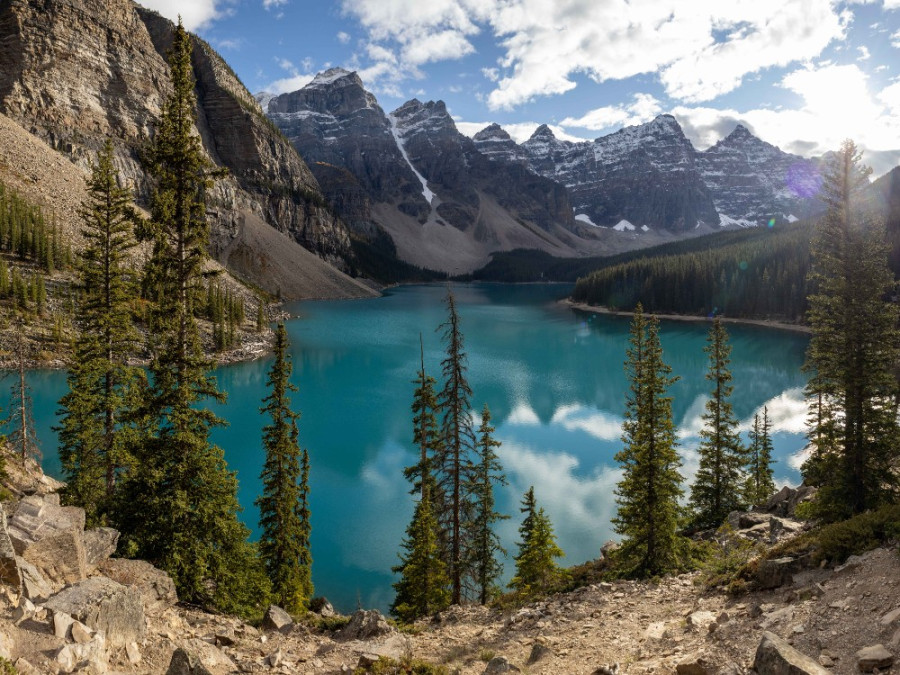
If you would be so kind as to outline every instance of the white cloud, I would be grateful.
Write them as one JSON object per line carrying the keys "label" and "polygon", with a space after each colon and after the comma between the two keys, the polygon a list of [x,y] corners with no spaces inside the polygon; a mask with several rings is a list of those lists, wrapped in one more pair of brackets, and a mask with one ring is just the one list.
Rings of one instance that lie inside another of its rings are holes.
{"label": "white cloud", "polygon": [[263,0],[263,5],[266,10],[272,10],[270,9],[283,6],[287,4],[288,0]]}
{"label": "white cloud", "polygon": [[343,31],[339,31],[336,36],[337,40],[342,44],[348,44],[351,38],[349,34]]}
{"label": "white cloud", "polygon": [[534,410],[526,403],[519,403],[510,413],[505,423],[510,425],[533,426],[540,425],[540,419]]}
{"label": "white cloud", "polygon": [[768,409],[768,416],[772,426],[772,433],[783,432],[793,434],[802,434],[806,432],[808,407],[801,387],[787,390],[767,401],[756,409],[753,414],[741,422],[740,429],[747,432],[753,427],[754,415],[758,415],[762,418],[764,408]]}
{"label": "white cloud", "polygon": [[310,58],[304,59],[302,64],[306,72],[302,72],[288,59],[276,57],[275,60],[279,67],[289,73],[289,76],[278,79],[265,86],[264,90],[269,93],[280,94],[296,91],[302,88],[314,78],[315,73],[311,72],[313,64]]}
{"label": "white cloud", "polygon": [[139,3],[149,9],[156,11],[163,16],[175,22],[180,15],[185,28],[190,31],[195,31],[204,27],[227,12],[220,7],[224,4],[221,0],[143,0]]}
{"label": "white cloud", "polygon": [[496,68],[482,68],[481,72],[483,76],[492,82],[496,82],[499,78],[499,70]]}
{"label": "white cloud", "polygon": [[862,61],[868,60],[871,58],[871,54],[866,46],[861,46],[857,48],[860,54],[857,60]]}
{"label": "white cloud", "polygon": [[891,41],[891,45],[896,48],[900,48],[900,30],[894,32],[890,37]]}
{"label": "white cloud", "polygon": [[836,9],[830,0],[810,0],[786,3],[781,0],[726,0],[698,5],[666,0],[638,3],[616,0],[599,3],[591,0],[432,0],[426,4],[415,0],[343,0],[344,13],[358,19],[374,42],[394,44],[412,67],[433,60],[456,59],[473,52],[472,36],[489,29],[503,51],[497,85],[487,100],[492,109],[511,109],[536,97],[563,93],[576,87],[575,75],[585,75],[598,82],[625,79],[641,73],[658,73],[669,96],[691,102],[706,101],[737,88],[745,76],[767,69],[816,58],[833,40],[842,39],[851,16]]}
{"label": "white cloud", "polygon": [[865,152],[864,161],[872,166],[877,175],[900,163],[900,118],[897,114],[899,93],[892,84],[877,95],[870,90],[867,74],[856,65],[829,64],[818,67],[807,67],[790,72],[782,79],[781,86],[799,95],[804,102],[796,109],[754,109],[743,111],[705,107],[677,106],[671,111],[679,120],[688,136],[699,149],[707,147],[728,133],[739,120],[759,137],[788,151],[805,156],[812,156],[836,149],[844,138],[852,137]]}
{"label": "white cloud", "polygon": [[564,127],[577,127],[584,128],[594,131],[601,131],[615,126],[619,127],[645,123],[651,120],[663,111],[660,102],[652,95],[641,93],[635,93],[633,101],[629,104],[613,106],[606,106],[592,110],[579,118],[567,117],[559,123]]}
{"label": "white cloud", "polygon": [[568,431],[580,430],[600,440],[609,441],[618,441],[622,435],[622,420],[605,412],[577,404],[560,406],[554,413],[551,423],[561,426]]}

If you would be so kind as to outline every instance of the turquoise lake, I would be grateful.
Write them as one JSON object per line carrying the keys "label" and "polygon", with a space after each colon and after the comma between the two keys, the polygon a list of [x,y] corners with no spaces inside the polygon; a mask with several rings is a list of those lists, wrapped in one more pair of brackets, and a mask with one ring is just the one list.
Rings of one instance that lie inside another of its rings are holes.
{"label": "turquoise lake", "polygon": [[[445,319],[444,285],[398,287],[372,300],[294,303],[286,308],[297,317],[288,323],[294,357],[295,409],[302,413],[299,433],[311,456],[312,539],[316,593],[327,596],[339,610],[350,611],[358,605],[387,609],[393,597],[391,572],[413,505],[401,470],[414,461],[410,406],[419,359],[419,333],[424,338],[426,370],[438,377],[443,353],[437,326]],[[549,513],[569,565],[596,557],[600,546],[614,535],[609,524],[615,508],[613,491],[619,476],[612,456],[618,451],[627,385],[623,369],[629,319],[585,314],[557,302],[571,290],[567,285],[477,285],[454,285],[466,344],[475,411],[490,405],[509,486],[498,491],[498,506],[512,518],[499,526],[503,545],[514,554],[521,495],[533,484],[538,501]],[[767,405],[774,424],[776,482],[797,484],[806,410],[802,395],[805,379],[800,370],[808,340],[804,334],[752,326],[729,325],[735,391],[732,400],[745,432],[755,413]],[[230,467],[238,472],[244,522],[255,529],[258,515],[253,502],[260,490],[262,417],[259,413],[270,359],[218,368],[219,387],[228,393],[228,404],[214,408],[231,422],[228,428],[215,430],[214,441],[224,448]],[[671,389],[686,478],[695,472],[699,429],[707,393],[705,343],[706,323],[663,322],[661,332],[666,361],[681,378]],[[35,370],[29,376],[46,471],[59,475],[54,432],[56,402],[65,390],[65,373]],[[7,409],[8,387],[3,382],[0,405]]]}

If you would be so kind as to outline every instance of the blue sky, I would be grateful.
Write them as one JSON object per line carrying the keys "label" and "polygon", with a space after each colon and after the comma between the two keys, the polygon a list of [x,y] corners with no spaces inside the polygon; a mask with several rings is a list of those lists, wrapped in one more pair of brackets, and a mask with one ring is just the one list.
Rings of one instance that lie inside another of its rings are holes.
{"label": "blue sky", "polygon": [[739,120],[763,139],[806,157],[836,148],[843,138],[852,137],[866,152],[865,159],[879,174],[900,163],[900,0],[837,3],[830,0],[398,0],[345,0],[331,3],[302,0],[142,0],[143,4],[174,19],[180,11],[186,26],[208,40],[226,58],[251,91],[290,91],[300,88],[319,71],[336,65],[357,71],[388,113],[410,98],[444,100],[462,132],[471,135],[491,121],[501,123],[518,141],[525,140],[539,123],[549,123],[560,137],[593,138],[666,112],[674,114],[696,146],[702,150],[726,135]]}

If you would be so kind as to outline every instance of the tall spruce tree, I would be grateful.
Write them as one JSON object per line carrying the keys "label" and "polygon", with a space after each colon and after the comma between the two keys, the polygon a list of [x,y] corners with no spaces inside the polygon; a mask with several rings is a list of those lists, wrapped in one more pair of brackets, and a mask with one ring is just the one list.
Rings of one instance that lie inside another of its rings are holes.
{"label": "tall spruce tree", "polygon": [[393,572],[401,574],[400,578],[393,586],[397,593],[390,612],[403,621],[411,622],[417,618],[443,610],[451,603],[450,582],[442,556],[438,538],[438,524],[432,508],[431,493],[433,482],[426,476],[412,520],[406,531],[407,537],[402,545],[407,554],[400,556],[401,564],[393,568]]}
{"label": "tall spruce tree", "polygon": [[738,423],[729,399],[733,390],[731,374],[729,370],[731,348],[728,342],[728,333],[717,317],[710,328],[704,350],[708,356],[710,364],[705,378],[714,384],[711,397],[707,402],[699,449],[699,468],[691,490],[690,503],[694,513],[694,523],[701,527],[716,527],[724,521],[729,513],[741,507],[745,477],[746,454],[737,431]]}
{"label": "tall spruce tree", "polygon": [[677,569],[683,564],[686,542],[678,533],[682,477],[679,471],[681,461],[676,451],[676,440],[671,408],[671,397],[666,396],[667,389],[678,379],[671,376],[671,368],[664,363],[659,337],[658,321],[655,316],[645,317],[639,303],[631,324],[625,369],[631,384],[627,398],[622,440],[626,446],[614,456],[623,468],[623,476],[616,489],[617,515],[612,519],[616,531],[624,537],[618,556],[626,573],[635,576],[655,576]]}
{"label": "tall spruce tree", "polygon": [[291,409],[290,392],[298,390],[290,381],[292,366],[287,333],[284,324],[280,323],[276,330],[274,349],[275,360],[270,371],[268,380],[269,394],[264,398],[261,413],[269,415],[271,422],[263,428],[263,443],[266,458],[262,473],[263,493],[256,501],[260,511],[260,526],[262,530],[259,546],[261,555],[267,570],[276,602],[289,612],[298,613],[304,610],[313,592],[311,577],[310,528],[308,501],[308,453],[299,446],[297,421],[300,416]]}
{"label": "tall spruce tree", "polygon": [[475,437],[472,423],[470,402],[472,393],[466,377],[467,361],[458,313],[452,292],[448,289],[446,301],[448,314],[447,321],[441,325],[447,356],[442,362],[444,386],[438,397],[439,406],[443,414],[442,425],[443,444],[433,467],[436,479],[436,493],[443,499],[436,511],[447,549],[444,554],[451,582],[451,602],[458,605],[461,601],[465,562],[467,558],[466,550],[470,543],[470,515],[472,511],[472,499],[466,488],[472,481],[473,465],[471,456],[475,446]]}
{"label": "tall spruce tree", "polygon": [[103,524],[115,492],[118,475],[129,463],[127,447],[131,428],[126,421],[129,410],[135,405],[140,385],[144,382],[143,371],[128,364],[128,358],[138,348],[139,338],[131,320],[131,304],[136,295],[135,278],[128,262],[129,251],[136,245],[132,231],[140,220],[132,205],[131,191],[118,185],[118,177],[113,165],[113,148],[108,139],[92,165],[92,174],[87,180],[88,197],[80,211],[85,246],[78,258],[80,301],[77,318],[79,330],[75,344],[73,362],[68,375],[68,392],[60,399],[59,453],[66,484],[63,493],[64,502],[84,508],[88,525]]}
{"label": "tall spruce tree", "polygon": [[26,364],[29,356],[27,344],[24,337],[24,325],[20,323],[16,335],[14,354],[16,369],[13,375],[13,382],[10,388],[9,413],[6,423],[10,429],[7,438],[10,448],[18,455],[23,465],[28,457],[39,459],[41,454],[34,422],[31,389],[26,378]]}
{"label": "tall spruce tree", "polygon": [[154,301],[149,339],[151,380],[141,407],[141,437],[134,447],[135,460],[117,499],[117,526],[122,533],[125,550],[158,566],[170,574],[182,599],[245,614],[253,614],[266,599],[269,584],[255,546],[248,544],[249,531],[238,519],[237,482],[234,474],[228,470],[222,450],[209,442],[210,429],[224,422],[202,403],[206,400],[225,401],[208,372],[211,364],[204,355],[194,314],[194,300],[202,296],[202,276],[209,235],[204,195],[218,173],[205,157],[194,129],[195,115],[194,83],[191,66],[191,39],[179,22],[169,57],[172,85],[147,156],[155,187],[152,197],[152,219],[143,233],[153,239],[153,252],[145,270]]}
{"label": "tall spruce tree", "polygon": [[562,549],[557,545],[551,522],[542,508],[537,507],[532,485],[524,496],[520,510],[525,516],[519,528],[520,542],[518,542],[519,551],[515,558],[516,572],[507,586],[525,597],[541,593],[559,579],[562,572],[555,559],[564,556]]}
{"label": "tall spruce tree", "polygon": [[808,320],[813,333],[807,353],[807,366],[814,375],[813,404],[822,409],[817,417],[827,422],[809,435],[826,437],[831,425],[833,443],[817,448],[805,469],[820,486],[814,506],[816,514],[827,521],[847,517],[898,499],[900,444],[896,411],[897,382],[894,372],[900,353],[897,304],[889,298],[895,289],[895,280],[887,264],[888,249],[885,240],[884,223],[868,201],[870,169],[860,165],[861,154],[854,143],[848,139],[832,157],[825,170],[822,194],[828,211],[818,224],[812,247],[811,286]]}
{"label": "tall spruce tree", "polygon": [[761,419],[758,413],[754,416],[754,423],[749,435],[748,458],[748,475],[745,490],[745,501],[751,505],[762,505],[775,493],[772,465],[774,461],[772,457],[773,447],[770,434],[772,425],[766,406]]}
{"label": "tall spruce tree", "polygon": [[493,435],[495,430],[491,423],[491,413],[486,403],[482,412],[482,422],[478,431],[477,460],[474,469],[470,491],[473,496],[473,505],[475,512],[472,524],[472,537],[466,566],[469,572],[477,601],[481,604],[485,604],[500,591],[496,583],[504,569],[497,559],[497,555],[506,555],[494,530],[494,524],[509,517],[495,510],[494,486],[508,484],[495,450],[501,443],[495,440]]}
{"label": "tall spruce tree", "polygon": [[[411,494],[419,493],[420,497],[424,497],[425,485],[423,478],[432,476],[432,467],[436,458],[440,456],[443,443],[442,436],[437,424],[436,413],[439,408],[435,392],[436,380],[426,373],[424,361],[424,346],[420,333],[420,368],[414,381],[416,386],[411,407],[413,415],[413,442],[419,453],[418,460],[415,464],[405,469],[405,476],[412,484]],[[432,486],[432,504],[439,500]]]}

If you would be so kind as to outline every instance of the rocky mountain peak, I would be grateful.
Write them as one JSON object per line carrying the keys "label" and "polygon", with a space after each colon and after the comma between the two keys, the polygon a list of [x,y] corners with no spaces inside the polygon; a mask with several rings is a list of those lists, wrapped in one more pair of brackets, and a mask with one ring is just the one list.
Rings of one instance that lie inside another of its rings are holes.
{"label": "rocky mountain peak", "polygon": [[476,133],[473,138],[476,142],[493,141],[510,141],[512,140],[509,134],[497,123],[493,123]]}
{"label": "rocky mountain peak", "polygon": [[529,140],[529,141],[540,140],[557,140],[553,132],[547,124],[541,124],[533,133]]}
{"label": "rocky mountain peak", "polygon": [[364,87],[356,71],[349,71],[343,68],[335,67],[319,73],[314,78],[314,79],[304,87],[306,88],[329,87],[337,84]]}
{"label": "rocky mountain peak", "polygon": [[441,100],[424,103],[414,98],[392,112],[391,116],[396,121],[397,127],[403,136],[421,133],[446,134],[458,134],[455,123],[447,111],[445,103]]}
{"label": "rocky mountain peak", "polygon": [[754,140],[758,140],[747,127],[739,123],[729,135],[722,140],[729,142],[741,142],[753,139]]}

